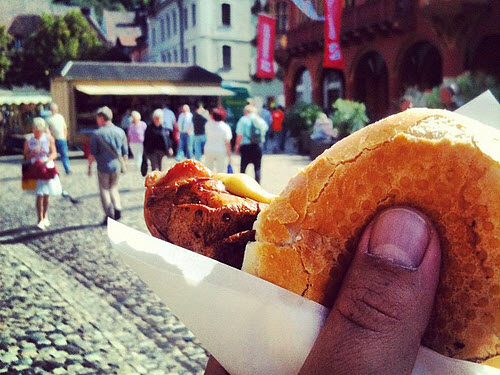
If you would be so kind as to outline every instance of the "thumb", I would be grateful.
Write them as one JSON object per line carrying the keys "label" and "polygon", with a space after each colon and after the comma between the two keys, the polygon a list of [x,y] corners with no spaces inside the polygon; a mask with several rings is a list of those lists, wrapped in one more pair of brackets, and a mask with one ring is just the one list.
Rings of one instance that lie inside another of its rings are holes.
{"label": "thumb", "polygon": [[422,336],[426,328],[431,310],[438,281],[440,261],[440,250],[438,237],[435,229],[425,216],[413,209],[401,207],[384,210],[367,227],[362,236],[356,253],[345,278],[337,298],[322,330],[302,369],[300,374],[410,374],[414,365]]}

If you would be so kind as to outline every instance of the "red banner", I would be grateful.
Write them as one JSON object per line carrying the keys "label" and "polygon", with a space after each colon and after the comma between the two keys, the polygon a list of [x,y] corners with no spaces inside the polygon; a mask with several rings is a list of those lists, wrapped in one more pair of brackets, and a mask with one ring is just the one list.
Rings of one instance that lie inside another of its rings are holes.
{"label": "red banner", "polygon": [[272,17],[262,14],[258,14],[257,39],[257,69],[256,76],[262,78],[275,78],[274,65],[274,51],[275,29],[276,20]]}
{"label": "red banner", "polygon": [[323,0],[325,20],[325,28],[324,55],[323,66],[329,68],[343,69],[343,60],[340,48],[340,30],[341,24],[342,0]]}

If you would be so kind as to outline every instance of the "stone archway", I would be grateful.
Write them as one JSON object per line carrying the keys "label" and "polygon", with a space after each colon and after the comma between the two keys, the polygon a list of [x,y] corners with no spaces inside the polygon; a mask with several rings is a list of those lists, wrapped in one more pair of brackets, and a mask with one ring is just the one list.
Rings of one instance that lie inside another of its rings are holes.
{"label": "stone archway", "polygon": [[312,87],[312,78],[310,73],[308,69],[304,67],[304,68],[298,70],[296,76],[294,88],[295,94],[295,104],[300,102],[308,104],[313,104]]}
{"label": "stone archway", "polygon": [[344,77],[341,71],[332,69],[323,69],[322,92],[322,104],[324,109],[328,112],[332,110],[332,105],[336,99],[344,97],[345,84],[344,83]]}
{"label": "stone archway", "polygon": [[419,90],[425,90],[430,89],[442,83],[442,59],[439,50],[433,45],[426,41],[421,41],[414,44],[405,52],[398,68],[399,74],[399,90],[401,95],[407,87],[417,86]]}
{"label": "stone archway", "polygon": [[359,59],[354,71],[353,83],[354,93],[354,99],[364,103],[367,109],[367,113],[371,121],[377,120],[386,116],[389,107],[388,92],[388,71],[387,66],[382,56],[377,51],[370,51],[365,54]]}
{"label": "stone archway", "polygon": [[478,72],[478,71],[495,76],[498,79],[500,79],[500,50],[498,47],[500,44],[500,34],[494,34],[483,37],[473,50],[469,54],[466,68],[474,72]]}

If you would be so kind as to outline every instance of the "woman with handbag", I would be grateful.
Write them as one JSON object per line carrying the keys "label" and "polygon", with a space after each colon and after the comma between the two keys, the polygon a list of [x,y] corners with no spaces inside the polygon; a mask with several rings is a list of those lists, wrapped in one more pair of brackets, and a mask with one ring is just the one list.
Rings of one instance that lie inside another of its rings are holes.
{"label": "woman with handbag", "polygon": [[49,195],[60,195],[62,191],[61,185],[54,161],[57,157],[57,153],[54,139],[47,130],[46,122],[41,118],[38,117],[33,119],[33,137],[25,141],[24,148],[24,158],[31,162],[29,173],[36,178],[36,187],[35,191],[36,197],[36,207],[38,218],[38,222],[37,227],[44,230],[50,225],[48,217],[48,211]]}

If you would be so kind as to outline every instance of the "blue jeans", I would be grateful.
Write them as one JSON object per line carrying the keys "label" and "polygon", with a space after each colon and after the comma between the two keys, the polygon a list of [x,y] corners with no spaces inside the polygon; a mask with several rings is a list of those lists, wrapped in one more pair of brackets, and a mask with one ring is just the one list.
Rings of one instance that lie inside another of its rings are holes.
{"label": "blue jeans", "polygon": [[201,157],[204,153],[204,148],[206,140],[206,135],[194,135],[194,149],[195,159],[199,161],[201,160]]}
{"label": "blue jeans", "polygon": [[63,139],[58,139],[60,140],[55,140],[55,143],[57,151],[61,156],[61,160],[63,164],[64,169],[67,174],[71,172],[69,163],[68,150],[67,141]]}
{"label": "blue jeans", "polygon": [[178,150],[176,158],[177,160],[181,160],[181,152],[185,158],[190,159],[192,158],[193,139],[193,135],[192,134],[184,133],[180,133],[180,138]]}

